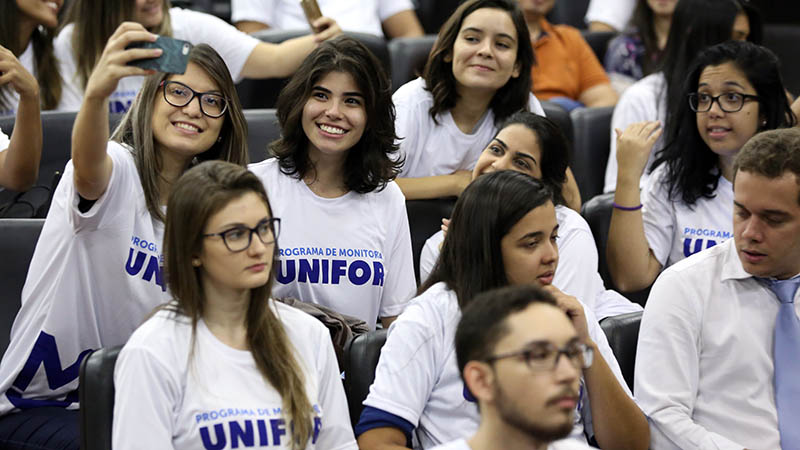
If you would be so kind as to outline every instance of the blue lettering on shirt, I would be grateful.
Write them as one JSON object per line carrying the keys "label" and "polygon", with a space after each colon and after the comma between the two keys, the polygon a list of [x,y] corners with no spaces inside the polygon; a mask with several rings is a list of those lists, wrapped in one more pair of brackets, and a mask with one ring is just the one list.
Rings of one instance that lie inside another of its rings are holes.
{"label": "blue lettering on shirt", "polygon": [[[370,283],[374,286],[384,286],[384,265],[379,261],[368,262],[360,259],[350,261],[339,259],[309,259],[299,258],[297,259],[282,259],[278,269],[276,279],[280,284],[288,284],[294,282],[302,283],[339,285],[344,279],[353,285],[360,286]],[[139,272],[142,262],[135,260],[128,273]]]}
{"label": "blue lettering on shirt", "polygon": [[708,239],[700,239],[684,238],[683,252],[685,257],[688,257],[704,249],[710,248],[716,245],[718,243],[714,240]]}
{"label": "blue lettering on shirt", "polygon": [[[200,428],[200,439],[205,449],[210,450],[217,450],[225,448],[232,448],[279,447],[284,445],[289,438],[285,421],[282,417],[273,419],[250,419],[239,421],[234,420],[223,423],[217,423],[213,425],[207,425]],[[316,444],[323,426],[320,416],[314,416],[313,425],[310,436],[312,444]]]}
{"label": "blue lettering on shirt", "polygon": [[[162,268],[159,256],[146,253],[140,250],[134,248],[130,248],[128,257],[125,268],[126,272],[131,276],[139,276],[141,273],[141,278],[145,281],[149,282],[154,281],[157,285],[161,287],[162,292],[166,292],[166,287],[162,275]],[[147,265],[144,264],[147,259]]]}

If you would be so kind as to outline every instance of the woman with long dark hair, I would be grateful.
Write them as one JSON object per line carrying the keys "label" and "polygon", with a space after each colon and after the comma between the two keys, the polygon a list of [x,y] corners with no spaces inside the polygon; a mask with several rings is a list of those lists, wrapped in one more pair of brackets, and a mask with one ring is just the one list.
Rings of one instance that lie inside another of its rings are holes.
{"label": "woman with long dark hair", "polygon": [[[173,299],[135,331],[120,354],[115,370],[115,392],[113,434],[113,449],[167,448],[190,449],[215,445],[228,448],[262,446],[295,450],[356,448],[334,351],[328,330],[312,316],[270,299],[281,220],[272,213],[265,189],[257,176],[240,166],[216,160],[198,165],[179,179],[170,194],[164,236],[165,276]],[[252,430],[248,435],[234,432],[241,429]]]}

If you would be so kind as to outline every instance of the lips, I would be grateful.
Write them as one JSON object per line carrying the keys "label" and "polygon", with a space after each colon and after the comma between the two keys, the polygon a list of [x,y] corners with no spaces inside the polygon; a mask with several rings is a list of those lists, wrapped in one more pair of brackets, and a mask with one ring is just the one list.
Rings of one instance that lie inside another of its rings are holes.
{"label": "lips", "polygon": [[707,127],[708,137],[715,139],[719,139],[724,137],[731,132],[731,128],[722,127],[718,126]]}
{"label": "lips", "polygon": [[203,132],[203,129],[191,123],[180,121],[175,121],[177,122],[172,122],[173,126],[180,130],[182,132],[192,134],[198,134]]}
{"label": "lips", "polygon": [[550,285],[552,282],[554,276],[554,272],[552,271],[548,271],[538,276],[537,278],[542,285]]}
{"label": "lips", "polygon": [[253,265],[247,267],[246,270],[251,272],[258,273],[263,272],[267,267],[268,266],[264,263],[261,263]]}
{"label": "lips", "polygon": [[550,400],[548,403],[562,409],[569,410],[573,410],[577,405],[579,398],[576,394],[571,393],[569,394],[560,395]]}
{"label": "lips", "polygon": [[469,66],[472,68],[482,72],[487,72],[494,71],[494,69],[490,67],[483,65],[482,65],[477,64]]}
{"label": "lips", "polygon": [[342,136],[348,132],[349,130],[336,126],[328,124],[317,124],[318,129],[322,131],[322,134],[333,137],[338,137]]}
{"label": "lips", "polygon": [[764,260],[768,255],[752,250],[743,249],[739,252],[747,262],[752,264],[756,264]]}

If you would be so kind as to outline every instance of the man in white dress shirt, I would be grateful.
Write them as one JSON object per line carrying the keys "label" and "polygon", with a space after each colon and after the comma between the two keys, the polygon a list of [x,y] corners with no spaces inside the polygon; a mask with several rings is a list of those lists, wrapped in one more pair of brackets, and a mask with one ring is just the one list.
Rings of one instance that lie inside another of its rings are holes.
{"label": "man in white dress shirt", "polygon": [[662,273],[652,288],[641,324],[636,362],[635,391],[641,407],[650,419],[652,449],[796,449],[800,447],[800,329],[795,299],[800,262],[800,128],[791,128],[758,133],[742,148],[735,160],[734,197],[734,238],[673,265]]}
{"label": "man in white dress shirt", "polygon": [[434,448],[434,450],[483,450],[521,448],[537,450],[570,450],[591,449],[587,445],[574,440],[551,442],[568,436],[573,426],[573,415],[579,396],[581,369],[591,366],[593,351],[580,340],[568,316],[559,308],[551,295],[537,287],[522,285],[488,291],[476,297],[464,310],[455,335],[456,353],[459,369],[469,395],[474,396],[479,405],[481,422],[477,432],[470,439],[460,439]]}

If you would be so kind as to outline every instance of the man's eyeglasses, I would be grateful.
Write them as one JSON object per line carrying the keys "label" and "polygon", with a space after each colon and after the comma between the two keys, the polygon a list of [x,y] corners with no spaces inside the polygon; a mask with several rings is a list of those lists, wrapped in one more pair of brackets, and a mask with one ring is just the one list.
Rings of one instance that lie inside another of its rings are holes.
{"label": "man's eyeglasses", "polygon": [[716,96],[712,96],[708,94],[700,93],[692,93],[688,95],[689,105],[693,112],[709,112],[714,102],[717,102],[722,111],[728,113],[738,112],[742,109],[746,101],[751,100],[755,100],[759,98],[757,95],[743,94],[732,92]]}
{"label": "man's eyeglasses", "polygon": [[591,366],[593,359],[593,349],[590,347],[580,342],[574,341],[559,349],[551,343],[546,341],[535,342],[523,349],[489,357],[486,361],[492,363],[501,359],[516,357],[520,357],[531,370],[539,372],[555,370],[561,355],[565,355],[576,369],[586,369]]}
{"label": "man's eyeglasses", "polygon": [[256,234],[263,244],[267,245],[275,242],[278,237],[280,229],[280,218],[272,218],[263,220],[257,224],[254,228],[250,228],[243,226],[237,226],[218,233],[203,234],[203,237],[212,237],[217,236],[221,237],[228,250],[232,252],[240,252],[246,250],[250,246],[253,234]]}
{"label": "man's eyeglasses", "polygon": [[227,111],[227,101],[224,96],[216,93],[206,92],[196,92],[189,87],[182,83],[177,81],[165,81],[161,82],[160,86],[163,87],[163,93],[165,101],[169,104],[176,107],[183,107],[189,104],[195,97],[199,97],[200,109],[207,116],[213,118],[221,117]]}

